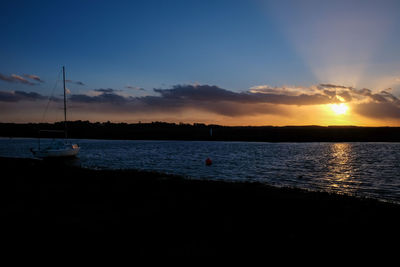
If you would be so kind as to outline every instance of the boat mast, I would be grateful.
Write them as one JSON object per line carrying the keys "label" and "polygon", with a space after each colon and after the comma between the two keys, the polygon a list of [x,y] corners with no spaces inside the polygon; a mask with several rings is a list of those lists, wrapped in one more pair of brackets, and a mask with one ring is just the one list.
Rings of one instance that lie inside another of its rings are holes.
{"label": "boat mast", "polygon": [[63,80],[64,96],[64,126],[65,138],[67,138],[67,125],[66,108],[66,88],[65,71],[65,66],[62,67],[63,71]]}

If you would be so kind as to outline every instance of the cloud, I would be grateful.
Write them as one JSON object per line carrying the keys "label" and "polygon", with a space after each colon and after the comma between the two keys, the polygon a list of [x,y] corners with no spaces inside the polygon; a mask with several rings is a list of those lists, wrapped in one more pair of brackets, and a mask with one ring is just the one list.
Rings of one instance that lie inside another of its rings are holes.
{"label": "cloud", "polygon": [[35,85],[35,84],[18,75],[14,74],[11,75],[11,76],[14,80],[19,82],[22,83],[31,85]]}
{"label": "cloud", "polygon": [[75,85],[85,86],[85,84],[83,82],[79,81],[75,81],[67,79],[66,82],[68,83],[77,84]]}
{"label": "cloud", "polygon": [[346,89],[352,89],[352,87],[340,85],[330,84],[319,84],[319,87],[324,88],[331,88]]}
{"label": "cloud", "polygon": [[120,90],[117,90],[110,88],[105,89],[101,88],[99,89],[94,89],[94,91],[104,93],[112,93]]}
{"label": "cloud", "polygon": [[0,102],[10,102],[29,101],[33,101],[47,99],[47,97],[41,95],[35,92],[29,92],[29,93],[22,91],[0,91]]}
{"label": "cloud", "polygon": [[[157,93],[161,94],[161,98],[168,99],[173,99],[179,101],[185,100],[190,101],[190,100],[201,101],[235,101],[235,102],[239,101],[240,94],[220,88],[216,86],[202,85],[204,86],[190,85],[177,85],[170,89],[152,89]],[[247,98],[246,96],[241,99],[244,100]]]}
{"label": "cloud", "polygon": [[363,116],[371,118],[380,119],[396,119],[400,120],[400,105],[397,103],[369,102],[365,103],[357,104],[352,107],[353,111]]}
{"label": "cloud", "polygon": [[343,102],[348,102],[352,101],[353,98],[352,97],[351,93],[348,91],[344,91],[340,92],[335,96],[339,99],[345,101]]}
{"label": "cloud", "polygon": [[31,74],[23,74],[24,77],[37,81],[42,83],[45,81],[41,80],[41,78],[39,76]]}
{"label": "cloud", "polygon": [[353,89],[353,92],[366,98],[364,102],[358,103],[353,104],[352,108],[354,112],[366,117],[378,119],[395,119],[400,120],[400,99],[395,96],[387,91],[384,90],[377,93],[374,93],[369,89],[364,88],[359,90]]}
{"label": "cloud", "polygon": [[[118,90],[110,88],[101,88],[90,91],[86,94],[69,94],[68,99],[69,103],[83,112],[95,111],[97,113],[121,113],[131,114],[135,113],[150,114],[182,114],[189,111],[198,111],[232,117],[260,115],[289,115],[294,109],[288,107],[321,105],[335,103],[346,102],[350,104],[354,113],[371,118],[387,118],[400,119],[400,100],[393,94],[385,90],[378,92],[365,88],[359,89],[351,87],[329,84],[322,84],[308,88],[283,88],[263,86],[253,87],[248,91],[236,92],[210,85],[178,85],[165,89],[153,89],[156,95],[138,96],[125,95]],[[29,101],[46,99],[46,97],[33,92],[28,93],[20,91],[5,92],[0,90],[0,101],[7,102]],[[97,92],[93,96],[90,92]]]}
{"label": "cloud", "polygon": [[219,102],[227,101],[228,102],[254,104],[272,104],[295,105],[310,105],[325,104],[335,102],[328,96],[319,93],[309,94],[304,93],[294,94],[289,92],[285,93],[283,89],[279,89],[277,88],[267,92],[253,91],[254,90],[238,93],[215,86],[203,85],[178,85],[170,89],[154,89],[154,91],[160,94],[162,98],[169,99],[190,101]]}
{"label": "cloud", "polygon": [[353,89],[351,92],[354,94],[363,96],[369,98],[369,100],[374,101],[372,102],[385,103],[392,102],[396,104],[400,104],[400,100],[395,96],[387,91],[383,90],[377,93],[373,93],[372,90],[364,88],[363,89],[357,90],[358,89]]}
{"label": "cloud", "polygon": [[319,93],[310,95],[306,94],[292,95],[265,93],[240,92],[239,93],[223,89],[217,86],[203,85],[177,85],[169,89],[153,89],[157,96],[144,96],[140,97],[122,96],[115,93],[114,90],[95,90],[103,93],[95,96],[83,95],[72,95],[69,101],[82,104],[103,104],[107,105],[106,109],[130,112],[181,112],[188,109],[199,110],[227,116],[237,116],[261,114],[283,114],[284,111],[282,107],[275,104],[290,105],[310,105],[323,104],[335,102],[328,96]]}
{"label": "cloud", "polygon": [[125,88],[135,90],[139,90],[143,91],[146,89],[138,87],[134,86],[127,85],[129,86],[125,86]]}
{"label": "cloud", "polygon": [[257,85],[259,86],[254,86],[250,88],[249,92],[251,93],[255,93],[274,94],[295,95],[298,95],[302,93],[308,93],[312,90],[311,88],[295,87],[294,88],[290,87],[271,87],[268,85]]}
{"label": "cloud", "polygon": [[17,83],[21,83],[29,85],[36,85],[36,84],[28,80],[21,76],[14,74],[9,75],[11,76],[4,75],[0,73],[0,80],[7,81],[5,82]]}
{"label": "cloud", "polygon": [[6,81],[9,82],[16,82],[16,80],[10,76],[7,76],[0,73],[0,80]]}
{"label": "cloud", "polygon": [[345,102],[351,103],[355,107],[353,111],[363,116],[377,118],[399,118],[397,110],[400,106],[400,100],[395,96],[387,91],[375,92],[368,88],[357,89],[352,87],[330,84],[321,84],[315,87],[305,88],[283,88],[263,86],[253,87],[248,91],[242,92],[234,92],[216,86],[204,85],[177,85],[167,89],[153,89],[157,95],[138,97],[116,95],[115,90],[95,90],[102,93],[96,96],[80,95],[71,95],[71,102],[103,105],[105,110],[125,112],[145,112],[150,113],[154,112],[171,113],[182,112],[186,110],[199,110],[226,116],[241,116],[265,114],[271,114],[280,115],[285,114],[285,106],[306,106]]}
{"label": "cloud", "polygon": [[75,94],[71,95],[69,99],[71,102],[82,103],[88,103],[109,104],[123,104],[128,102],[129,98],[124,97],[116,94],[114,93],[109,93],[105,92],[101,94],[96,96],[90,96],[82,94]]}
{"label": "cloud", "polygon": [[366,88],[359,89],[352,87],[348,86],[344,86],[332,84],[320,84],[316,87],[320,90],[326,95],[330,96],[332,99],[335,98],[339,99],[342,102],[350,102],[355,101],[362,102],[389,103],[393,103],[396,105],[400,103],[400,100],[396,96],[391,93],[392,89],[390,88],[383,90],[379,92],[375,92],[373,90]]}

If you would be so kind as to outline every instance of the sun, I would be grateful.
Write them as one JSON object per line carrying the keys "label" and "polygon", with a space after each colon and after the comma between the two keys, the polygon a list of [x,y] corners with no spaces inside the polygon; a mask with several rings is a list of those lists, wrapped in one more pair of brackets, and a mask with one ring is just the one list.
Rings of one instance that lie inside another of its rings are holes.
{"label": "sun", "polygon": [[332,110],[335,114],[336,115],[341,115],[346,114],[349,108],[345,103],[342,103],[338,104],[331,104],[330,106]]}

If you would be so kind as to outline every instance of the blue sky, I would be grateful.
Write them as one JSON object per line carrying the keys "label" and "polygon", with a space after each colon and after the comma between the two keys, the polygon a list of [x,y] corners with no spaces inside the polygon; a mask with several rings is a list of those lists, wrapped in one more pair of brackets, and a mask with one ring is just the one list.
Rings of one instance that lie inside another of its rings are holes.
{"label": "blue sky", "polygon": [[[62,65],[67,67],[67,78],[84,84],[69,83],[68,88],[75,94],[93,94],[93,90],[110,88],[120,95],[138,97],[155,94],[154,88],[170,89],[178,85],[201,85],[216,86],[236,93],[248,91],[255,87],[309,87],[321,83],[360,88],[367,88],[373,91],[388,89],[393,96],[399,97],[400,75],[400,1],[320,1],[312,0],[286,1],[225,1],[221,0],[207,1],[119,1],[3,1],[0,10],[0,23],[2,31],[0,46],[0,74],[6,78],[0,79],[0,90],[34,92],[48,96],[52,90]],[[7,77],[37,75],[42,81],[33,86]],[[128,86],[145,90],[131,90]]]}
{"label": "blue sky", "polygon": [[84,81],[94,87],[116,87],[123,88],[127,83],[149,89],[166,85],[197,82],[217,85],[238,90],[244,90],[257,84],[272,83],[278,85],[285,83],[310,83],[312,78],[303,63],[281,31],[275,25],[275,18],[271,17],[266,6],[256,1],[64,1],[10,1],[2,6],[1,21],[4,38],[2,42],[0,69],[2,73],[35,73],[51,80],[62,64],[66,65],[70,77]]}

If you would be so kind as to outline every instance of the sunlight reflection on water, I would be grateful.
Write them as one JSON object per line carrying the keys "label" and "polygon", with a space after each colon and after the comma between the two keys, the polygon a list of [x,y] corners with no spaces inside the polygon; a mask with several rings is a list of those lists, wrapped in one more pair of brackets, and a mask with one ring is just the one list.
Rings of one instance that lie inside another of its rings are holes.
{"label": "sunlight reflection on water", "polygon": [[[400,143],[270,143],[171,141],[77,140],[75,141],[82,147],[79,156],[82,166],[99,169],[117,169],[132,168],[165,172],[201,179],[260,182],[281,186],[287,186],[303,188],[311,190],[320,190],[338,193],[371,197],[400,202]],[[0,138],[0,156],[31,157],[29,148],[37,145],[37,139],[15,139]],[[209,156],[213,162],[213,166],[206,166],[204,161]]]}
{"label": "sunlight reflection on water", "polygon": [[325,176],[326,183],[330,188],[329,190],[337,192],[342,193],[352,194],[356,192],[359,186],[359,182],[356,178],[354,174],[353,167],[353,161],[354,153],[352,145],[348,143],[334,143],[329,146],[331,154],[326,165],[328,169],[326,178]]}

